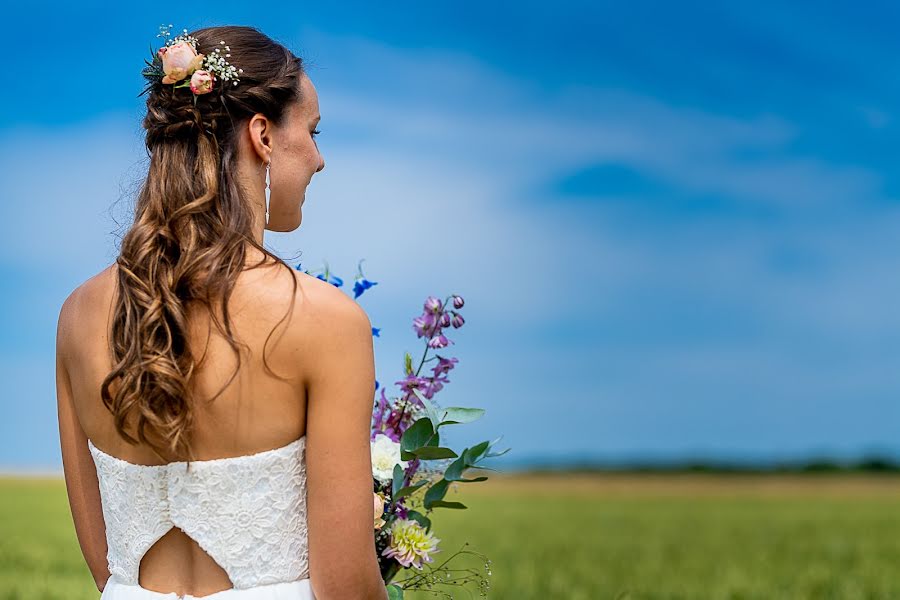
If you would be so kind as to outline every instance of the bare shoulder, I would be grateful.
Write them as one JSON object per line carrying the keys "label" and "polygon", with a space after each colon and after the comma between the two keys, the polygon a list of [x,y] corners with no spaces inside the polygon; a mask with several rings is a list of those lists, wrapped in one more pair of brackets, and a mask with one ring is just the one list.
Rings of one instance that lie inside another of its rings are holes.
{"label": "bare shoulder", "polygon": [[66,298],[63,302],[59,312],[57,328],[57,349],[64,354],[69,342],[78,337],[77,326],[86,322],[96,308],[107,305],[102,301],[110,288],[117,264],[113,263],[98,273],[92,276],[77,286]]}
{"label": "bare shoulder", "polygon": [[371,327],[368,316],[362,307],[348,295],[331,284],[316,277],[300,271],[294,270],[298,284],[296,293],[298,297],[297,308],[302,321],[306,324],[306,331],[313,334],[317,331],[341,329],[365,330],[371,335]]}
{"label": "bare shoulder", "polygon": [[[334,375],[335,370],[344,370],[354,368],[359,371],[369,368],[368,363],[374,360],[371,324],[368,316],[362,307],[342,290],[314,276],[295,270],[298,285],[296,293],[298,297],[294,310],[296,319],[290,335],[297,365],[302,365],[302,378],[308,385]],[[363,360],[366,364],[358,365],[354,360]]]}

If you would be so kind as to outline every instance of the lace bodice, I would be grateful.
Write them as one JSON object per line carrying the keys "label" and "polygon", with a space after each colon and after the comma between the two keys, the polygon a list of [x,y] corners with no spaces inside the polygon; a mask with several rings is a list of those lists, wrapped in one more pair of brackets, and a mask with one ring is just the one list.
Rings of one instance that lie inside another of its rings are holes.
{"label": "lace bodice", "polygon": [[87,441],[97,469],[108,548],[107,556],[110,573],[126,583],[138,584],[140,561],[148,549],[172,527],[177,526],[200,545],[228,574],[235,589],[308,578],[305,440],[304,436],[282,447],[249,455],[191,462],[189,471],[185,461],[156,465],[138,465],[105,453]]}

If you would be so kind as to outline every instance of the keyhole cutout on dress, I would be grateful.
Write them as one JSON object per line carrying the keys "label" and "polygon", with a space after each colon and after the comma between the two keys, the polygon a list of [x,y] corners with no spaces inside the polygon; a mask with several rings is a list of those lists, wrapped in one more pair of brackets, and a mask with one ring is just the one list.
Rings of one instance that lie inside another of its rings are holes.
{"label": "keyhole cutout on dress", "polygon": [[177,526],[173,526],[149,548],[140,560],[138,582],[140,586],[150,590],[165,593],[175,592],[180,595],[189,594],[197,598],[234,587],[233,583],[225,570],[192,538]]}

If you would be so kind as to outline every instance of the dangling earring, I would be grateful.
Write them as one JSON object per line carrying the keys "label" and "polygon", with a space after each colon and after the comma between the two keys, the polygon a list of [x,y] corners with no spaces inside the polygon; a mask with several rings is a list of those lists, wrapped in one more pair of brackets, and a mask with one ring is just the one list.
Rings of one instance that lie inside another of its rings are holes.
{"label": "dangling earring", "polygon": [[269,222],[269,215],[270,193],[270,167],[271,161],[268,161],[266,167],[266,187],[265,191],[266,209],[266,226]]}

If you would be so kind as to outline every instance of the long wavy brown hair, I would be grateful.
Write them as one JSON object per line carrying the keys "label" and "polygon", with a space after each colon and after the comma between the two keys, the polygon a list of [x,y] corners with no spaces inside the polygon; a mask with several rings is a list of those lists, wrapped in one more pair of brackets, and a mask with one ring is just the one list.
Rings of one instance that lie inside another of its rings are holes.
{"label": "long wavy brown hair", "polygon": [[[240,352],[229,319],[228,302],[251,245],[265,254],[257,267],[271,259],[291,271],[290,265],[255,241],[253,234],[254,216],[250,202],[237,177],[238,133],[251,116],[260,112],[278,126],[291,102],[299,101],[304,62],[285,47],[251,26],[216,26],[191,31],[199,53],[208,54],[225,40],[232,58],[225,59],[242,70],[238,86],[226,80],[221,89],[195,97],[189,88],[174,88],[157,80],[147,85],[146,115],[142,123],[149,160],[148,172],[137,194],[133,223],[122,238],[117,263],[117,292],[113,307],[110,344],[114,366],[101,385],[102,400],[114,417],[117,432],[131,444],[145,443],[164,461],[163,451],[189,461],[195,458],[191,442],[194,396],[189,382],[199,363],[196,349],[188,346],[188,307],[203,306],[238,357],[238,367],[212,401],[233,381],[240,367]],[[137,430],[137,439],[126,430],[130,426]],[[213,308],[219,301],[222,321]]]}

